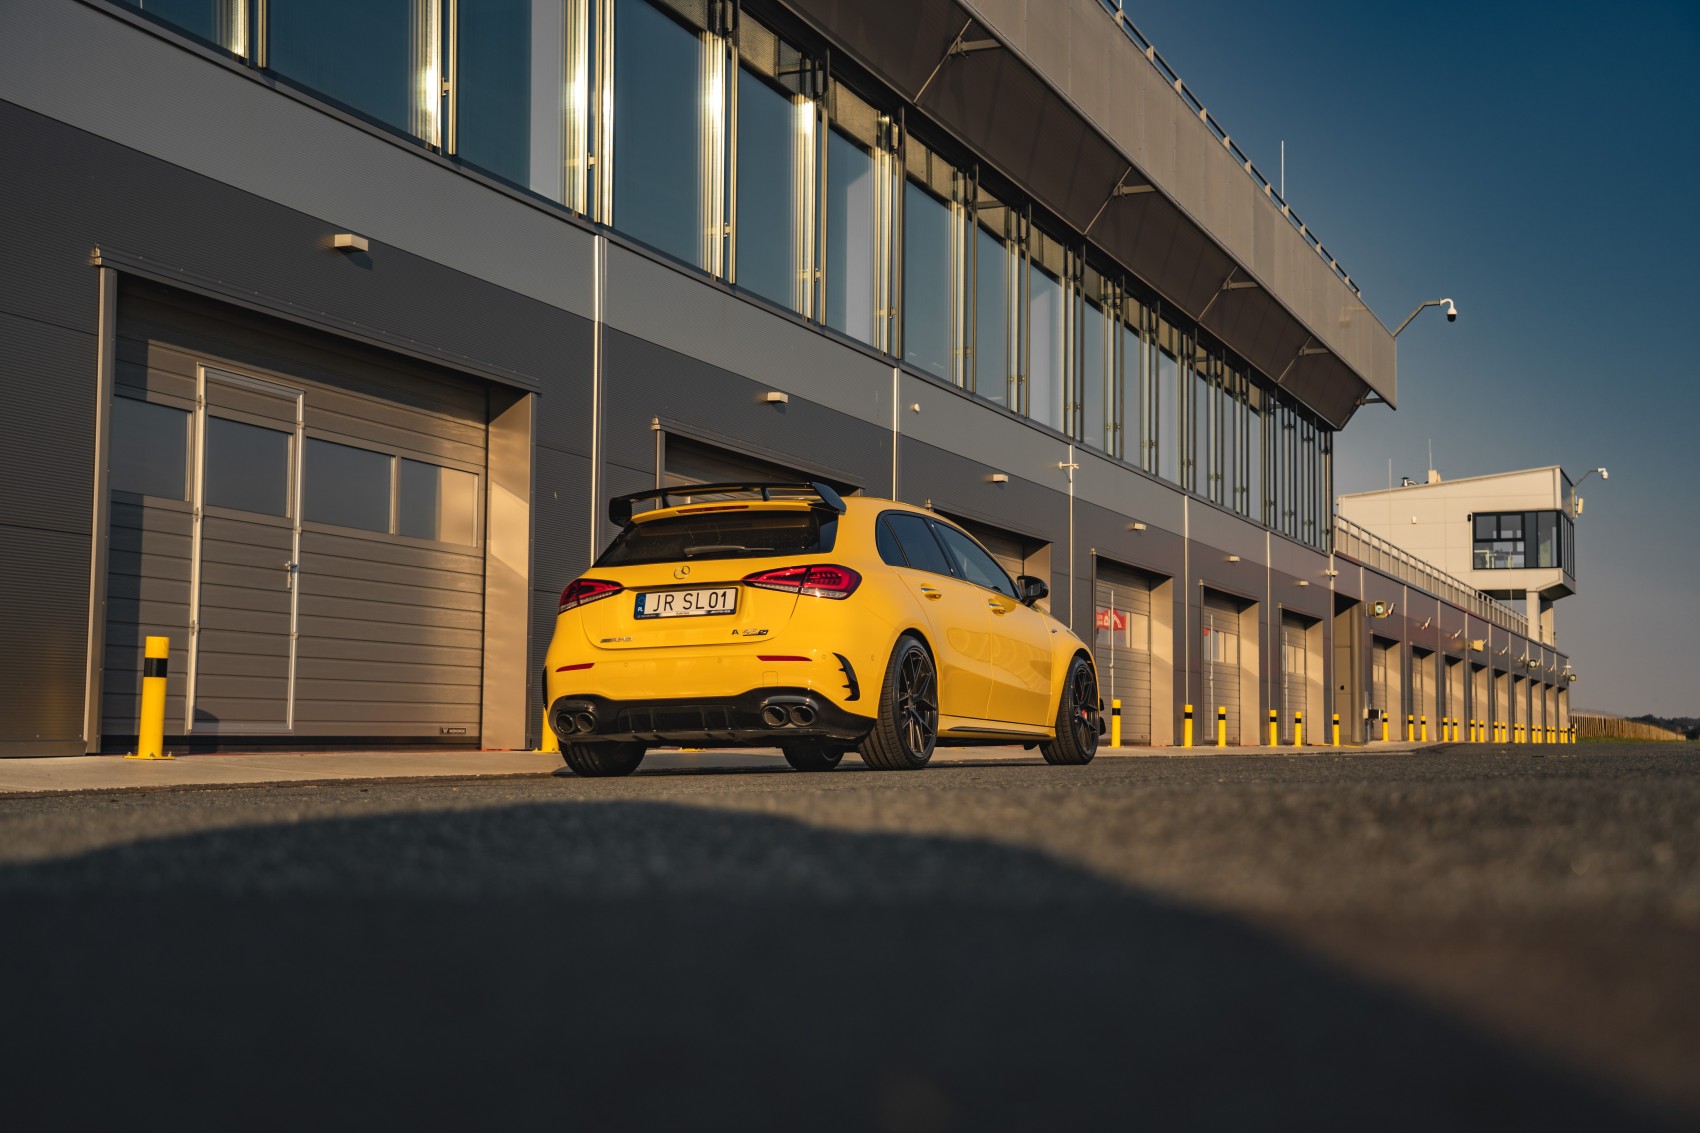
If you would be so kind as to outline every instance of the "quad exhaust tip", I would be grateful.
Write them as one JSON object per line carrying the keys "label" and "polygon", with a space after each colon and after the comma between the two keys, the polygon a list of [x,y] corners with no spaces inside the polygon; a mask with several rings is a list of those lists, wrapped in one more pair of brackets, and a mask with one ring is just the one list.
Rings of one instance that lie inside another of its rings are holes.
{"label": "quad exhaust tip", "polygon": [[587,711],[570,712],[562,711],[556,716],[555,729],[558,735],[577,735],[594,733],[596,726],[596,719],[594,713]]}
{"label": "quad exhaust tip", "polygon": [[796,727],[804,728],[812,726],[818,720],[818,711],[813,705],[806,703],[795,703],[788,699],[781,699],[776,702],[765,704],[761,710],[761,718],[764,724],[771,728]]}

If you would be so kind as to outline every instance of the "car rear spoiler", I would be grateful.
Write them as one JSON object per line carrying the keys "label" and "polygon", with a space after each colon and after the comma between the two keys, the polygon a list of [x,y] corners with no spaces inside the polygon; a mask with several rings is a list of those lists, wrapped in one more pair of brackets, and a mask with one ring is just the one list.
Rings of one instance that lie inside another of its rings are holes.
{"label": "car rear spoiler", "polygon": [[846,512],[846,506],[837,491],[825,483],[810,482],[801,484],[757,483],[691,484],[622,495],[611,498],[608,505],[608,518],[614,525],[623,527],[630,523],[637,503],[650,500],[658,500],[662,509],[673,505],[669,501],[670,497],[685,497],[727,494],[737,492],[756,493],[763,502],[776,498],[774,493],[783,493],[778,499],[798,492],[818,497],[818,502],[811,502],[810,507],[823,508],[840,515]]}

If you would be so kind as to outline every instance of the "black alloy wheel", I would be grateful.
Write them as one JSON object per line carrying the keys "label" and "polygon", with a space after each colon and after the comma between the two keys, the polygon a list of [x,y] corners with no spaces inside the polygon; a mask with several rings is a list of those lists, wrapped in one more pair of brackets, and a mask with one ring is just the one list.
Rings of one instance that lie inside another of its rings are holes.
{"label": "black alloy wheel", "polygon": [[799,771],[812,772],[830,771],[838,766],[844,756],[844,749],[819,740],[791,740],[780,745],[786,760],[791,767]]}
{"label": "black alloy wheel", "polygon": [[1056,739],[1040,746],[1046,762],[1057,765],[1082,765],[1090,762],[1095,755],[1099,740],[1100,712],[1096,678],[1090,665],[1083,657],[1077,656],[1071,661],[1059,701],[1056,723]]}
{"label": "black alloy wheel", "polygon": [[858,748],[863,759],[870,768],[880,770],[918,770],[926,766],[937,743],[939,718],[936,668],[926,647],[917,639],[905,634],[894,648],[882,687],[877,722]]}

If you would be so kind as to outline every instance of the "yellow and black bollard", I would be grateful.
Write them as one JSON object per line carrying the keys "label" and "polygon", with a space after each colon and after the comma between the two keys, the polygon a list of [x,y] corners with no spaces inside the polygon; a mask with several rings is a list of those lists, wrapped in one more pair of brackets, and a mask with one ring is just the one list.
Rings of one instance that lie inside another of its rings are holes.
{"label": "yellow and black bollard", "polygon": [[1270,746],[1278,746],[1278,714],[1276,709],[1271,708],[1269,712],[1268,731],[1268,742]]}
{"label": "yellow and black bollard", "polygon": [[1415,742],[1416,736],[1415,714],[1407,714],[1407,742]]}
{"label": "yellow and black bollard", "polygon": [[1218,747],[1227,747],[1226,714],[1226,706],[1218,706],[1217,718],[1216,743]]}
{"label": "yellow and black bollard", "polygon": [[1420,740],[1425,743],[1428,742],[1428,724],[1426,714],[1420,716]]}
{"label": "yellow and black bollard", "polygon": [[1331,746],[1338,748],[1340,745],[1340,722],[1339,715],[1337,712],[1332,714],[1331,731]]}
{"label": "yellow and black bollard", "polygon": [[1122,730],[1121,711],[1121,700],[1119,698],[1111,700],[1110,746],[1115,748],[1121,747],[1121,734]]}
{"label": "yellow and black bollard", "polygon": [[163,736],[168,670],[169,638],[164,636],[148,636],[145,640],[140,719],[137,751],[125,758],[158,760],[174,758],[164,748]]}
{"label": "yellow and black bollard", "polygon": [[1193,745],[1193,704],[1184,704],[1183,741],[1183,746],[1190,749]]}
{"label": "yellow and black bollard", "polygon": [[1294,719],[1294,747],[1302,747],[1304,742],[1303,737],[1303,711],[1296,711]]}
{"label": "yellow and black bollard", "polygon": [[1381,709],[1381,739],[1384,743],[1389,741],[1390,737],[1390,715],[1386,709]]}

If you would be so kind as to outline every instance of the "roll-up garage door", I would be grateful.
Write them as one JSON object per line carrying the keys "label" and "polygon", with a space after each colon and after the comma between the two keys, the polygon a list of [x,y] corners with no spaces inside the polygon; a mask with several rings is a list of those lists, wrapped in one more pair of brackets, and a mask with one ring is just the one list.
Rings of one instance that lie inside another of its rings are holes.
{"label": "roll-up garage door", "polygon": [[1420,739],[1424,722],[1432,724],[1434,715],[1432,701],[1434,693],[1433,654],[1418,650],[1412,650],[1412,681],[1411,714],[1417,717],[1415,722],[1416,734]]}
{"label": "roll-up garage door", "polygon": [[1371,723],[1371,738],[1380,739],[1382,732],[1381,723],[1384,718],[1391,722],[1387,732],[1389,738],[1402,737],[1402,721],[1398,721],[1398,691],[1399,687],[1395,643],[1375,636],[1372,640],[1372,707],[1375,711]]}
{"label": "roll-up garage door", "polygon": [[1454,723],[1460,736],[1465,733],[1462,724],[1466,711],[1465,675],[1464,662],[1457,658],[1446,658],[1444,662],[1446,678],[1446,702],[1443,715]]}
{"label": "roll-up garage door", "polygon": [[665,438],[664,461],[664,488],[695,484],[764,482],[773,483],[799,483],[818,478],[795,469],[727,449],[671,435]]}
{"label": "roll-up garage door", "polygon": [[487,391],[471,378],[162,289],[126,284],[119,303],[118,368],[113,409],[112,512],[103,732],[116,738],[137,733],[141,638],[164,633],[173,639],[166,732],[196,738],[234,735],[475,741],[481,730]]}
{"label": "roll-up garage door", "polygon": [[1122,742],[1130,744],[1152,743],[1152,669],[1150,645],[1151,575],[1098,560],[1096,570],[1094,653],[1102,696],[1107,709],[1113,699],[1121,700]]}
{"label": "roll-up garage door", "polygon": [[1203,598],[1200,669],[1202,700],[1194,716],[1201,724],[1206,744],[1215,744],[1217,733],[1218,709],[1226,708],[1226,736],[1229,744],[1236,744],[1241,736],[1240,687],[1240,602],[1228,596],[1206,591]]}
{"label": "roll-up garage door", "polygon": [[[1307,627],[1303,618],[1283,612],[1281,628],[1282,649],[1280,731],[1282,742],[1292,743],[1297,713],[1304,711],[1307,706],[1309,677],[1308,655],[1306,645]],[[1317,722],[1311,720],[1310,727],[1315,730]],[[1313,737],[1320,734],[1313,731]]]}

